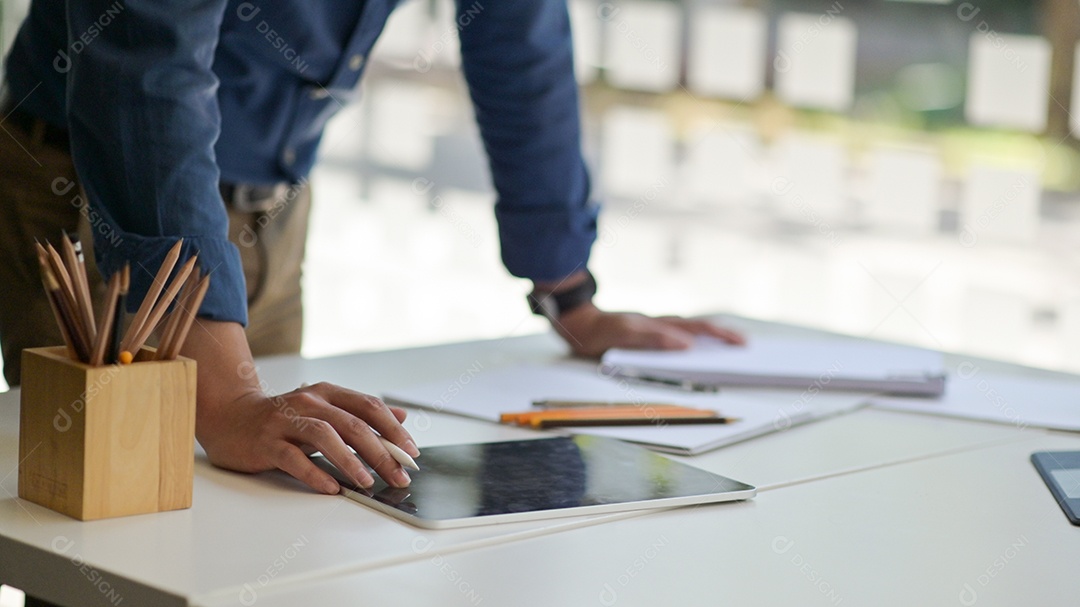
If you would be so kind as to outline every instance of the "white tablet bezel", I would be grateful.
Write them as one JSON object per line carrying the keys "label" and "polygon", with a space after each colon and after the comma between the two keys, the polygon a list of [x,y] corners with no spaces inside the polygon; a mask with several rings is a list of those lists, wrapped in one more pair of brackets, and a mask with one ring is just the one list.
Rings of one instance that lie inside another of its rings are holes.
{"label": "white tablet bezel", "polygon": [[[434,530],[541,520],[568,517],[607,514],[634,511],[667,509],[684,506],[745,500],[753,498],[757,491],[756,487],[711,472],[701,471],[714,476],[720,481],[732,481],[748,487],[738,489],[693,495],[561,508],[457,518],[435,519],[413,515],[343,485],[340,491],[341,495],[415,527]],[[315,457],[317,464],[343,482],[340,474],[325,458]],[[671,460],[675,465],[688,466],[683,461]],[[658,457],[664,457],[654,453]]]}

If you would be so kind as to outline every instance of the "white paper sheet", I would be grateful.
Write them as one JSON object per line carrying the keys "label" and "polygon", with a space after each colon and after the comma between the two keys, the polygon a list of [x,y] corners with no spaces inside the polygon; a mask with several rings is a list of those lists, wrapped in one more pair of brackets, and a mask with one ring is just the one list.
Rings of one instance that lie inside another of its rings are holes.
{"label": "white paper sheet", "polygon": [[1014,425],[1020,428],[1037,427],[1080,432],[1080,382],[979,373],[977,367],[960,365],[957,373],[951,377],[945,393],[940,399],[915,399],[877,396],[871,399],[875,407],[902,411],[988,421]]}
{"label": "white paper sheet", "polygon": [[592,365],[569,361],[545,366],[516,366],[490,370],[393,391],[382,395],[387,402],[466,416],[478,419],[497,422],[501,413],[531,410],[533,401],[546,399],[614,401],[634,403],[646,406],[650,403],[666,403],[712,409],[725,416],[736,417],[741,420],[732,424],[598,427],[570,429],[573,433],[598,435],[640,443],[659,450],[681,454],[696,454],[761,435],[784,430],[796,425],[854,410],[868,402],[869,394],[830,394],[767,390],[726,390],[721,393],[692,393],[670,388],[658,388],[605,377]]}

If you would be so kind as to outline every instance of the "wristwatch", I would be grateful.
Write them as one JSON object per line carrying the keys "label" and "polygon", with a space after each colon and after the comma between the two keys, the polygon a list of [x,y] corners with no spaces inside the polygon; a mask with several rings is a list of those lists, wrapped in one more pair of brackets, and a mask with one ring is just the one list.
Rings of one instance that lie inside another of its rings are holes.
{"label": "wristwatch", "polygon": [[586,269],[586,279],[574,287],[557,293],[535,289],[526,297],[533,313],[547,318],[553,321],[557,320],[560,315],[591,301],[597,290],[597,284],[593,275]]}

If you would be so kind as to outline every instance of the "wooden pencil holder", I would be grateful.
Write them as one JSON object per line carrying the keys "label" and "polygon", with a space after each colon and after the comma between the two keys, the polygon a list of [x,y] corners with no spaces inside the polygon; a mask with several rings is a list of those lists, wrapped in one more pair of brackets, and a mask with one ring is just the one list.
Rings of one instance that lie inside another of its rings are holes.
{"label": "wooden pencil holder", "polygon": [[21,401],[18,489],[20,497],[83,521],[189,508],[192,502],[196,389],[196,362],[185,357],[162,361],[152,360],[154,349],[144,348],[132,364],[95,367],[70,359],[64,347],[25,349],[22,354]]}

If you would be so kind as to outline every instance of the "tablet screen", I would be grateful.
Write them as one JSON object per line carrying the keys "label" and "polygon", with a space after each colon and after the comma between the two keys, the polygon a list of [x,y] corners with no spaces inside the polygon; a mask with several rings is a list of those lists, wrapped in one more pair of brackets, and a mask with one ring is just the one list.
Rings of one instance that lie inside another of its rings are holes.
{"label": "tablet screen", "polygon": [[418,461],[421,471],[410,471],[411,487],[395,490],[376,477],[376,484],[369,490],[353,486],[325,459],[318,455],[312,459],[337,478],[347,496],[419,526],[432,527],[460,526],[574,515],[752,498],[755,487],[663,457],[646,449],[620,441],[592,436],[571,436],[507,442],[426,447]]}
{"label": "tablet screen", "polygon": [[1067,498],[1072,499],[1080,499],[1080,469],[1076,468],[1060,468],[1050,470],[1050,473],[1061,488]]}

